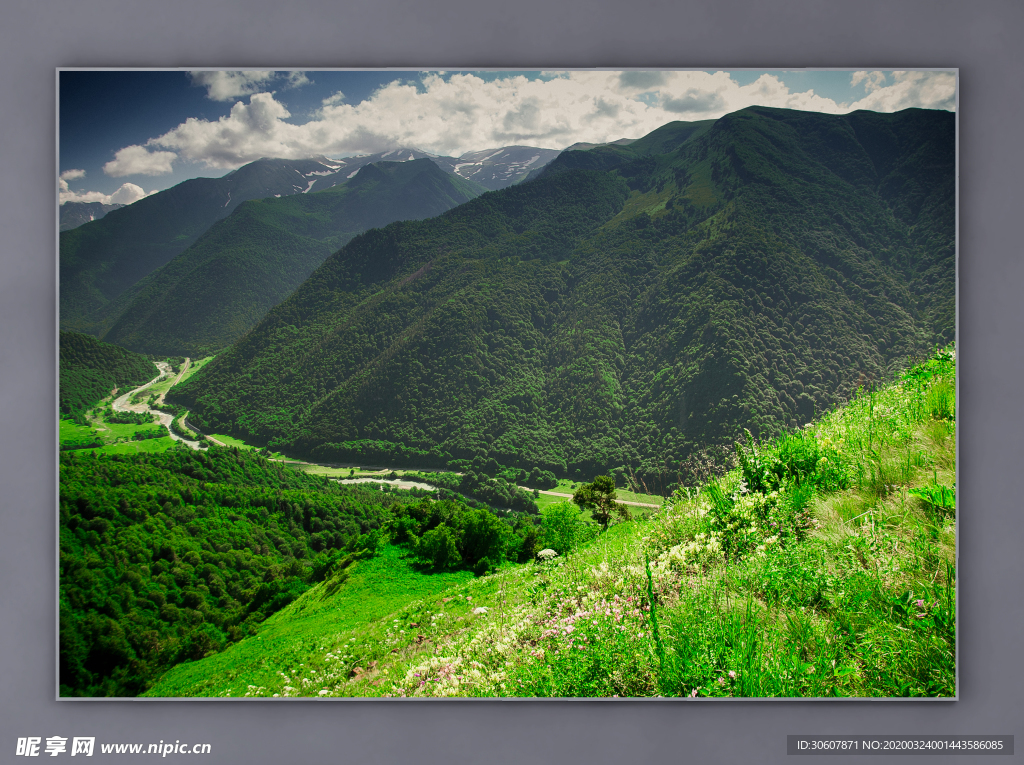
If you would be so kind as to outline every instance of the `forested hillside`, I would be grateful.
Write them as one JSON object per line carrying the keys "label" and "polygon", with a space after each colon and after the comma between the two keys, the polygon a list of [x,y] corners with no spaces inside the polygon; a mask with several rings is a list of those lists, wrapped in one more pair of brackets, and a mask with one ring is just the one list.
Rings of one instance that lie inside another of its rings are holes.
{"label": "forested hillside", "polygon": [[485,455],[505,465],[553,470],[558,475],[589,476],[620,466],[659,492],[677,482],[684,459],[714,443],[729,443],[745,426],[761,437],[804,422],[952,336],[954,327],[954,115],[913,109],[891,115],[860,112],[839,116],[752,107],[708,123],[673,123],[634,143],[563,154],[533,181],[486,195],[429,221],[396,224],[361,235],[336,253],[249,334],[184,385],[176,400],[191,406],[195,423],[325,461],[368,457],[428,465]]}
{"label": "forested hillside", "polygon": [[327,166],[320,160],[275,160],[261,159],[219,178],[194,178],[111,212],[100,219],[60,234],[60,328],[97,333],[108,327],[110,304],[140,280],[182,252],[216,221],[228,215],[243,201],[281,194],[293,194],[302,189],[306,174],[312,174],[315,181]]}
{"label": "forested hillside", "polygon": [[100,342],[89,336],[73,332],[61,331],[59,342],[59,407],[62,415],[80,416],[91,406],[109,394],[112,389],[139,385],[153,378],[158,371],[154,363],[140,355],[110,344]]}
{"label": "forested hillside", "polygon": [[342,553],[376,545],[372,534],[381,524],[394,497],[371,489],[347,488],[275,465],[251,453],[212,447],[207,453],[182,449],[147,455],[105,455],[65,453],[61,456],[60,535],[60,682],[63,695],[136,696],[167,668],[179,662],[198,659],[251,632],[265,618],[319,580]]}
{"label": "forested hillside", "polygon": [[417,220],[434,216],[484,193],[484,187],[443,171],[430,158],[400,162],[384,162],[362,166],[350,181],[325,191],[249,201],[239,206],[229,217],[213,225],[198,241],[134,289],[132,300],[102,339],[134,350],[160,354],[202,356],[230,345],[303,282],[322,261],[358,233],[399,220]]}

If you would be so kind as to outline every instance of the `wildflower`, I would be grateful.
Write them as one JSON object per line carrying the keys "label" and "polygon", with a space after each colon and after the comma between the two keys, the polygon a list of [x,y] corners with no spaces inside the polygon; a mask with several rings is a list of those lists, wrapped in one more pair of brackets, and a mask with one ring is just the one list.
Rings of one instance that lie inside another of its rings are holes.
{"label": "wildflower", "polygon": [[719,677],[717,681],[720,686],[724,686],[725,685],[725,681],[723,677]]}
{"label": "wildflower", "polygon": [[728,671],[728,675],[731,680],[735,680],[736,676],[736,672],[732,670]]}
{"label": "wildflower", "polygon": [[690,694],[690,697],[696,697],[698,693],[698,688],[693,688]]}
{"label": "wildflower", "polygon": [[923,599],[918,599],[915,603],[918,608],[923,609],[925,608],[925,603]]}

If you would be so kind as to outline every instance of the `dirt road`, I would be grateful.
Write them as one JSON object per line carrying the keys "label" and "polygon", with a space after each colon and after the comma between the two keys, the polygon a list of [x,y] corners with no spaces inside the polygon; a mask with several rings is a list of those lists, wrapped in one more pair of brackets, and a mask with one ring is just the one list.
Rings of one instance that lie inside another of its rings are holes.
{"label": "dirt road", "polygon": [[[116,411],[129,411],[139,413],[149,413],[157,416],[158,420],[167,430],[171,438],[187,445],[193,449],[199,449],[199,442],[186,439],[174,433],[170,426],[175,416],[168,413],[151,409],[146,401],[131,404],[131,397],[166,379],[170,374],[170,366],[165,362],[154,362],[161,373],[145,384],[122,395],[112,402],[112,408]],[[170,387],[178,382],[190,366],[190,359],[186,358],[183,368]],[[166,390],[157,399],[158,403],[163,404]]]}

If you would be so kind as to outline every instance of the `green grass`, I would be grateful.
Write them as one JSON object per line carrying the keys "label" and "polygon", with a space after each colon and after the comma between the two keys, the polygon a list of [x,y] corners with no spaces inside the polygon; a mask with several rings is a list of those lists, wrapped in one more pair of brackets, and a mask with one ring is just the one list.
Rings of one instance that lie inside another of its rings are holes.
{"label": "green grass", "polygon": [[208,434],[210,438],[213,438],[225,444],[226,446],[244,449],[256,450],[257,448],[239,439],[230,436],[219,434]]}
{"label": "green grass", "polygon": [[[657,495],[632,492],[622,488],[616,488],[616,499],[620,501],[636,502],[660,506],[665,498]],[[585,483],[585,481],[575,481],[567,479],[560,479],[555,487],[545,490],[562,494],[571,495]],[[563,499],[548,495],[549,499],[557,502]]]}
{"label": "green grass", "polygon": [[182,377],[178,384],[185,382],[187,380],[215,358],[215,356],[209,356],[202,359],[192,361],[188,370]]}
{"label": "green grass", "polygon": [[107,442],[119,439],[131,439],[137,431],[151,430],[157,427],[163,427],[156,423],[145,425],[114,423],[103,421],[97,427],[104,429],[99,431]]}
{"label": "green grass", "polygon": [[91,420],[93,426],[81,426],[68,419],[60,419],[59,424],[59,440],[62,445],[74,442],[82,442],[99,439],[103,446],[93,448],[98,452],[123,454],[124,453],[148,453],[162,451],[173,446],[173,441],[167,436],[139,441],[132,440],[137,431],[151,430],[158,427],[157,423],[141,425],[109,423],[99,419]]}
{"label": "green grass", "polygon": [[[390,656],[390,644],[401,645],[400,652],[415,653],[417,628],[409,627],[425,604],[413,605],[417,600],[441,605],[439,593],[456,592],[473,578],[471,573],[424,574],[415,570],[398,547],[388,546],[380,557],[354,563],[349,576],[333,595],[327,595],[330,581],[313,588],[265,622],[257,635],[245,639],[214,656],[173,668],[145,696],[272,695],[255,689],[282,688],[287,684],[279,673],[318,676],[316,687],[302,688],[309,695],[316,695],[324,683],[319,681],[323,672],[334,673],[328,686],[348,691],[347,676],[351,668]],[[324,660],[324,653],[345,657],[338,661]],[[393,627],[397,615],[400,627]]]}
{"label": "green grass", "polygon": [[[208,434],[210,438],[216,439],[226,446],[256,451],[260,451],[260,447],[255,446],[235,437],[219,434]],[[270,459],[281,460],[289,463],[289,459],[279,452],[272,452],[267,455]]]}
{"label": "green grass", "polygon": [[92,426],[85,426],[79,425],[70,419],[62,418],[59,421],[59,439],[61,442],[84,439],[98,435],[98,431]]}
{"label": "green grass", "polygon": [[162,394],[166,393],[172,386],[173,382],[177,376],[175,373],[171,373],[158,382],[142,391],[142,400],[147,400],[150,396],[155,395],[158,397]]}
{"label": "green grass", "polygon": [[800,432],[744,448],[740,467],[701,489],[680,490],[659,511],[615,524],[575,552],[546,563],[506,564],[495,574],[475,579],[464,573],[433,577],[416,572],[393,546],[380,558],[360,563],[347,581],[319,585],[265,623],[256,634],[223,653],[171,671],[149,695],[516,696],[950,697],[956,693],[955,403],[950,394],[956,376],[952,355],[939,353],[934,371],[865,394]]}
{"label": "green grass", "polygon": [[543,510],[544,508],[566,501],[566,498],[547,494],[540,494],[533,498],[539,509]]}
{"label": "green grass", "polygon": [[159,438],[149,439],[138,441],[129,441],[105,445],[101,448],[94,450],[98,453],[115,454],[136,454],[161,452],[176,447],[177,442],[167,436]]}

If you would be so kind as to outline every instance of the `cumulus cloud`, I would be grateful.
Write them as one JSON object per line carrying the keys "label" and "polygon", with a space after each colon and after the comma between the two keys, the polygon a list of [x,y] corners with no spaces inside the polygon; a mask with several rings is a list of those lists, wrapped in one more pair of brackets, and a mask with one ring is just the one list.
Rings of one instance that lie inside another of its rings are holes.
{"label": "cumulus cloud", "polygon": [[105,204],[120,204],[127,205],[152,194],[156,193],[156,190],[146,192],[140,187],[132,183],[125,183],[111,194],[106,194],[96,191],[77,192],[71,190],[63,175],[59,180],[59,200],[61,205],[67,202],[99,202]]}
{"label": "cumulus cloud", "polygon": [[82,178],[86,175],[85,171],[81,169],[70,169],[63,171],[60,175],[60,180],[65,181]]}
{"label": "cumulus cloud", "polygon": [[273,71],[193,71],[188,73],[193,85],[207,88],[207,97],[212,100],[223,101],[231,100],[258,92],[275,77]]}
{"label": "cumulus cloud", "polygon": [[872,75],[882,75],[881,72],[866,73],[864,80],[867,94],[864,98],[850,105],[850,110],[863,109],[885,112],[891,112],[914,107],[918,108],[951,110],[955,108],[956,88],[956,73],[945,71],[895,71],[890,73],[894,83],[888,86],[886,77],[876,77],[872,79]]}
{"label": "cumulus cloud", "polygon": [[706,92],[690,89],[680,97],[674,97],[665,98],[662,102],[662,107],[667,111],[672,113],[681,114],[692,112],[708,112],[722,107],[724,102],[720,94],[713,92]]}
{"label": "cumulus cloud", "polygon": [[624,71],[619,76],[619,84],[622,89],[642,91],[650,90],[666,82],[666,73],[661,71]]}
{"label": "cumulus cloud", "polygon": [[[150,157],[167,153],[167,166],[174,155],[215,168],[230,169],[263,156],[295,158],[321,154],[343,155],[384,151],[400,147],[414,147],[436,154],[458,156],[468,151],[517,144],[559,149],[578,141],[594,143],[641,136],[670,121],[714,119],[747,106],[760,105],[839,114],[858,108],[892,111],[908,107],[952,108],[956,78],[949,72],[856,73],[856,84],[864,82],[866,97],[855,104],[840,103],[809,91],[794,92],[776,75],[766,74],[742,86],[726,72],[680,71],[644,72],[589,71],[547,73],[537,80],[517,75],[486,80],[471,73],[424,74],[417,83],[395,79],[358,104],[347,103],[340,92],[323,100],[323,106],[304,124],[289,122],[290,113],[272,92],[250,92],[248,100],[236,101],[228,115],[214,121],[193,118],[147,143]],[[271,78],[245,79],[244,73],[203,73],[208,89],[217,81],[220,94],[267,86]]]}
{"label": "cumulus cloud", "polygon": [[188,73],[193,85],[207,88],[207,98],[218,101],[229,101],[264,91],[277,84],[287,89],[312,84],[305,71],[280,72],[257,70],[245,71],[193,71]]}
{"label": "cumulus cloud", "polygon": [[851,85],[856,86],[863,82],[864,86],[865,92],[870,93],[885,86],[887,77],[885,73],[880,71],[874,71],[870,72],[864,71],[857,71],[851,77]]}
{"label": "cumulus cloud", "polygon": [[173,152],[163,151],[149,151],[145,147],[137,145],[131,145],[116,152],[114,160],[106,163],[103,167],[104,174],[114,177],[121,177],[131,175],[160,175],[172,172],[172,161],[177,158]]}
{"label": "cumulus cloud", "polygon": [[312,80],[309,79],[305,71],[292,71],[285,74],[285,87],[290,88],[303,87],[301,86],[312,84]]}

